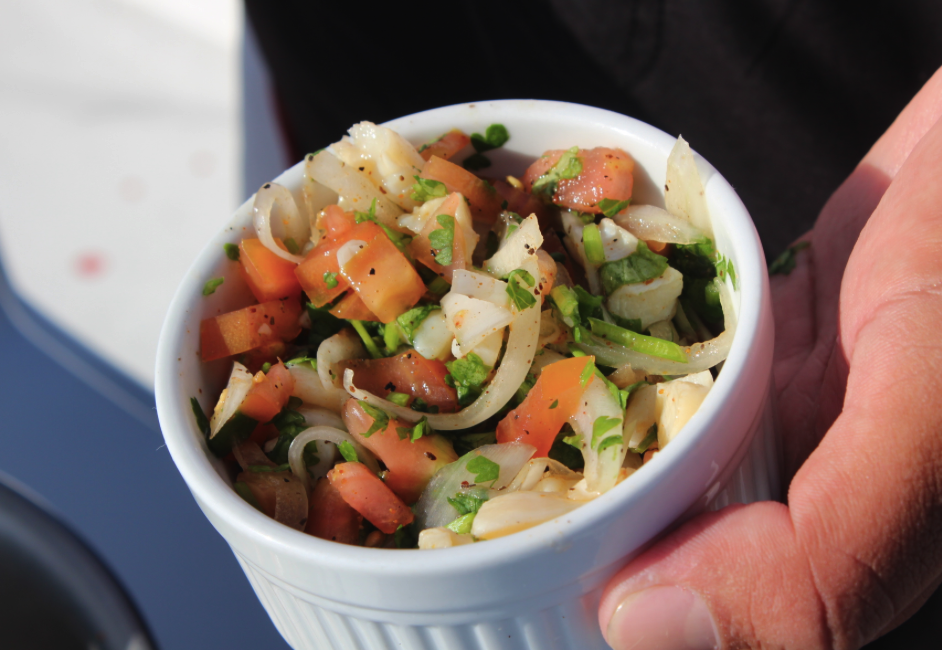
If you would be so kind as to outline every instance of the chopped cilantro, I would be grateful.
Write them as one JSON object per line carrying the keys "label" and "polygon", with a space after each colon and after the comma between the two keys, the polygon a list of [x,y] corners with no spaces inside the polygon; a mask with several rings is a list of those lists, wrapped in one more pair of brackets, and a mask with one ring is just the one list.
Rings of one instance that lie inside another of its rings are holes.
{"label": "chopped cilantro", "polygon": [[286,362],[285,361],[286,365],[291,366],[300,366],[305,365],[309,366],[313,370],[317,371],[317,363],[316,359],[306,356],[301,357],[297,357]]}
{"label": "chopped cilantro", "polygon": [[407,340],[410,344],[414,343],[415,332],[428,316],[434,311],[440,309],[440,305],[422,305],[414,308],[402,314],[398,317],[396,322]]}
{"label": "chopped cilantro", "polygon": [[380,350],[372,336],[367,330],[363,321],[357,320],[349,320],[351,324],[360,337],[372,358],[383,358],[384,356]]}
{"label": "chopped cilantro", "polygon": [[395,321],[382,326],[383,332],[383,339],[386,353],[391,356],[395,355],[402,340],[398,325]]}
{"label": "chopped cilantro", "polygon": [[[599,230],[597,224],[591,223],[585,226],[583,230],[583,244],[586,257],[589,263],[595,265],[600,265],[605,263],[604,249]],[[644,244],[639,241],[639,247]]]}
{"label": "chopped cilantro", "polygon": [[621,424],[622,420],[621,418],[613,418],[605,416],[598,417],[593,424],[593,429],[591,447],[598,449],[601,442],[607,432]]}
{"label": "chopped cilantro", "polygon": [[329,289],[335,289],[338,285],[338,273],[328,271],[323,274],[323,278],[324,282]]}
{"label": "chopped cilantro", "polygon": [[591,213],[577,213],[579,219],[584,225],[595,224],[595,214]]}
{"label": "chopped cilantro", "polygon": [[653,443],[657,441],[657,437],[658,429],[657,424],[655,421],[648,430],[645,437],[637,447],[629,449],[632,453],[643,454]]}
{"label": "chopped cilantro", "polygon": [[490,167],[491,163],[490,159],[479,153],[473,153],[462,162],[462,166],[469,171],[478,171]]}
{"label": "chopped cilantro", "polygon": [[549,199],[557,192],[559,180],[572,179],[582,173],[583,169],[582,160],[578,157],[579,147],[572,147],[563,154],[556,164],[534,182],[532,188],[532,193],[544,196]]}
{"label": "chopped cilantro", "polygon": [[455,508],[459,515],[464,515],[477,513],[488,498],[486,493],[476,494],[459,492],[453,497],[447,497],[447,501]]}
{"label": "chopped cilantro", "polygon": [[518,311],[522,311],[536,305],[536,299],[531,292],[524,288],[517,280],[519,277],[528,287],[533,287],[536,281],[530,273],[522,269],[516,269],[508,274],[506,292],[510,297]]}
{"label": "chopped cilantro", "polygon": [[626,208],[630,203],[630,199],[621,201],[605,198],[598,202],[597,206],[606,217],[612,218]]}
{"label": "chopped cilantro", "polygon": [[582,434],[576,434],[569,436],[567,436],[562,439],[564,443],[573,447],[581,450],[583,438]]}
{"label": "chopped cilantro", "polygon": [[457,436],[452,439],[456,453],[463,455],[481,446],[491,444],[496,444],[496,431],[466,434]]}
{"label": "chopped cilantro", "polygon": [[405,526],[401,525],[398,527],[394,534],[394,542],[397,548],[401,549],[406,548],[417,548],[418,537],[414,522]]}
{"label": "chopped cilantro", "polygon": [[423,417],[416,423],[414,427],[397,427],[397,433],[400,440],[410,438],[412,443],[424,436],[431,435],[432,431],[427,419],[427,417]]}
{"label": "chopped cilantro", "polygon": [[548,457],[562,463],[567,467],[574,470],[582,470],[584,466],[584,460],[581,450],[581,436],[574,435],[570,427],[566,425],[554,441],[548,454]]}
{"label": "chopped cilantro", "polygon": [[367,431],[361,434],[363,437],[368,438],[376,432],[384,430],[388,426],[389,420],[388,414],[384,411],[371,405],[363,400],[358,400],[359,404],[368,415],[374,419],[373,423]]}
{"label": "chopped cilantro", "polygon": [[499,123],[495,123],[488,126],[483,136],[479,133],[472,133],[471,138],[471,143],[477,153],[483,153],[503,146],[509,139],[509,134],[505,126]]}
{"label": "chopped cilantro", "polygon": [[474,518],[476,513],[470,513],[461,516],[445,526],[448,529],[458,534],[470,534]]}
{"label": "chopped cilantro", "polygon": [[436,220],[441,227],[432,231],[428,236],[432,248],[438,251],[435,256],[435,261],[442,266],[447,266],[451,264],[453,260],[453,249],[455,225],[455,220],[454,216],[442,214],[437,216]]}
{"label": "chopped cilantro", "polygon": [[444,381],[456,389],[460,406],[464,406],[474,401],[481,392],[481,388],[489,373],[490,367],[485,365],[481,357],[472,352],[464,358],[445,363],[449,372]]}
{"label": "chopped cilantro", "polygon": [[[430,405],[421,398],[415,398],[410,406],[411,410],[428,413],[435,414],[439,413],[439,407],[435,405]],[[446,377],[446,383],[447,381],[447,375]]]}
{"label": "chopped cilantro", "polygon": [[272,364],[269,362],[264,362],[261,367],[261,370],[264,374],[268,374]]}
{"label": "chopped cilantro", "polygon": [[424,179],[417,175],[412,177],[417,181],[412,187],[413,191],[411,198],[416,201],[425,202],[431,199],[445,197],[447,194],[447,188],[444,183],[429,179]]}
{"label": "chopped cilantro", "polygon": [[227,243],[223,245],[224,251],[229,260],[236,261],[240,261],[240,250],[237,244]]}
{"label": "chopped cilantro", "polygon": [[[274,447],[267,454],[270,460],[278,464],[288,463],[288,452],[291,444],[296,436],[308,427],[303,415],[294,409],[301,405],[290,401],[270,422],[279,432],[279,436]],[[317,447],[314,441],[305,446],[304,457],[304,464],[308,466],[317,463],[316,451]]]}
{"label": "chopped cilantro", "polygon": [[600,453],[604,450],[611,446],[616,445],[623,445],[623,436],[619,435],[615,435],[603,439],[599,445],[597,452]]}
{"label": "chopped cilantro", "polygon": [[579,301],[575,292],[567,286],[561,284],[553,287],[550,293],[550,298],[560,317],[563,322],[570,327],[572,327],[581,322],[579,311]]}
{"label": "chopped cilantro", "polygon": [[210,432],[210,424],[198,401],[194,396],[190,400],[192,409],[198,428],[204,435],[209,436]]}
{"label": "chopped cilantro", "polygon": [[585,366],[583,370],[580,375],[580,384],[583,388],[587,386],[593,376],[595,375],[596,369],[594,362],[590,360]]}
{"label": "chopped cilantro", "polygon": [[790,274],[796,265],[796,256],[799,251],[807,248],[811,245],[811,241],[801,241],[792,246],[787,249],[769,265],[768,269],[769,275],[781,274],[786,275]]}
{"label": "chopped cilantro", "polygon": [[600,278],[603,289],[606,294],[610,294],[623,285],[641,283],[661,276],[669,265],[666,258],[650,251],[644,241],[639,241],[635,253],[621,259],[603,264],[600,269]]}
{"label": "chopped cilantro", "polygon": [[396,392],[392,392],[387,395],[385,399],[399,406],[405,407],[410,399],[410,395],[403,393]]}
{"label": "chopped cilantro", "polygon": [[738,285],[736,272],[732,261],[718,252],[716,254],[717,259],[716,264],[717,276],[722,280],[728,275],[735,289]]}
{"label": "chopped cilantro", "polygon": [[499,477],[500,465],[495,462],[482,455],[479,455],[469,461],[466,466],[467,471],[475,475],[475,484],[482,484],[491,481],[492,487]]}
{"label": "chopped cilantro", "polygon": [[451,286],[443,277],[435,277],[430,284],[427,285],[428,292],[438,296],[442,296],[450,291]]}
{"label": "chopped cilantro", "polygon": [[289,237],[284,240],[285,246],[290,253],[296,255],[300,253],[300,248],[293,238]]}
{"label": "chopped cilantro", "polygon": [[559,403],[559,400],[557,399],[550,405],[549,409],[552,410],[557,408]]}
{"label": "chopped cilantro", "polygon": [[242,481],[238,481],[234,483],[234,488],[238,495],[244,500],[258,510],[262,511],[261,506],[248,484]]}
{"label": "chopped cilantro", "polygon": [[306,308],[311,324],[307,344],[310,348],[316,350],[323,341],[339,332],[345,326],[345,322],[330,313],[331,304],[325,305],[322,307],[316,307],[311,303],[307,303]]}
{"label": "chopped cilantro", "polygon": [[208,296],[214,293],[217,288],[224,282],[224,278],[214,278],[206,282],[202,290],[202,296]]}
{"label": "chopped cilantro", "polygon": [[390,240],[402,253],[406,254],[407,248],[412,241],[412,237],[396,231],[392,229],[380,221],[376,216],[376,211],[377,199],[374,198],[369,209],[366,213],[355,211],[355,220],[358,224],[367,221],[371,221],[377,224],[384,232]]}
{"label": "chopped cilantro", "polygon": [[338,446],[338,449],[343,458],[348,462],[359,462],[358,456],[354,447],[349,441],[343,439]]}

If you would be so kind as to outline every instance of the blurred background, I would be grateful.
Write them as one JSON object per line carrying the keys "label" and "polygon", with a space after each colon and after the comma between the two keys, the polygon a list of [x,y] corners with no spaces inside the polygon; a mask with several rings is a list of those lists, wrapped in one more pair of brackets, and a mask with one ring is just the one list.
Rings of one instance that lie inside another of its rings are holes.
{"label": "blurred background", "polygon": [[[267,12],[266,3],[249,0],[271,60],[281,61],[270,75],[239,0],[36,0],[0,4],[0,358],[7,369],[0,387],[0,626],[3,648],[286,648],[225,544],[199,511],[163,445],[154,409],[153,370],[158,334],[174,289],[201,248],[245,198],[304,152],[339,137],[343,127],[361,119],[381,120],[435,105],[505,96],[538,96],[597,104],[635,115],[672,133],[683,132],[737,187],[758,222],[770,258],[813,222],[817,207],[939,63],[937,29],[887,30],[880,19],[853,33],[874,33],[857,43],[863,51],[902,50],[888,35],[934,48],[923,69],[900,59],[898,67],[863,66],[881,80],[853,77],[843,90],[826,74],[851,60],[838,38],[847,24],[809,9],[804,18],[826,30],[804,44],[806,57],[775,47],[787,18],[803,16],[801,2],[771,2],[769,16],[743,15],[756,23],[756,43],[737,44],[759,53],[746,73],[716,86],[755,103],[753,140],[737,138],[746,112],[721,121],[701,105],[696,112],[676,100],[675,84],[657,81],[703,77],[696,65],[659,53],[678,32],[701,51],[695,64],[714,71],[728,56],[728,40],[715,37],[692,9],[668,15],[681,30],[664,32],[664,3],[633,3],[612,18],[644,25],[643,35],[617,47],[593,36],[574,14],[529,11],[525,3],[454,3],[455,21],[478,11],[475,24],[484,25],[487,12],[510,12],[519,59],[545,41],[573,40],[569,31],[604,51],[570,47],[562,64],[596,81],[579,88],[554,83],[557,68],[522,77],[496,58],[489,73],[463,77],[470,85],[437,89],[432,98],[415,93],[384,93],[406,104],[383,104],[371,96],[347,93],[347,107],[309,102],[333,82],[293,83],[311,64],[278,47],[307,37],[299,14],[334,11],[327,24],[342,24],[344,6],[297,2],[296,13]],[[915,619],[870,648],[938,648],[942,600],[938,592]],[[787,202],[781,201],[780,174],[763,166],[777,156],[754,156],[778,143],[781,123],[796,132],[778,158],[786,169],[803,173]],[[769,78],[812,89],[816,101],[804,107],[781,99]],[[333,63],[346,77],[376,63],[367,47]],[[364,43],[386,28],[388,16],[356,25]],[[793,118],[803,107],[821,115],[821,133]],[[279,110],[271,84],[278,79],[288,113]],[[617,79],[595,69],[607,60],[623,74]],[[424,66],[452,66],[452,58],[426,60]],[[279,123],[286,123],[296,140],[286,144]],[[485,40],[471,53],[487,59]]]}

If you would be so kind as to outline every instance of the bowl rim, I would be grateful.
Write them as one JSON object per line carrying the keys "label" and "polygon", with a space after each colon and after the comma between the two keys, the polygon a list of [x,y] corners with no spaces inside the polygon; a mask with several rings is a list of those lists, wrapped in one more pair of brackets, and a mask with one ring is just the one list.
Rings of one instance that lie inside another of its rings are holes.
{"label": "bowl rim", "polygon": [[[688,431],[629,481],[581,506],[562,518],[519,533],[477,544],[451,548],[446,554],[402,549],[376,549],[337,544],[288,528],[251,508],[218,475],[209,462],[205,445],[196,445],[190,431],[194,426],[189,406],[174,388],[175,365],[182,349],[184,330],[180,325],[195,304],[201,285],[199,269],[217,260],[231,227],[222,228],[200,253],[175,294],[162,327],[157,352],[155,391],[161,428],[175,464],[201,506],[208,507],[228,525],[237,528],[253,543],[308,563],[330,565],[332,569],[358,571],[382,571],[387,574],[428,577],[450,572],[454,564],[472,564],[480,568],[504,566],[546,548],[549,543],[564,546],[616,512],[630,509],[634,503],[654,493],[684,458],[708,442],[712,424],[718,421],[721,409],[738,389],[750,350],[757,339],[764,301],[768,301],[768,282],[762,248],[747,209],[728,182],[701,155],[694,153],[707,196],[727,205],[728,211],[719,218],[725,223],[739,277],[740,298],[737,329],[725,367],[703,405],[687,424]],[[661,130],[634,118],[596,107],[564,102],[532,99],[471,102],[438,108],[395,119],[384,124],[398,130],[410,124],[454,115],[453,126],[462,126],[457,116],[475,109],[498,117],[516,112],[533,112],[555,119],[584,121],[647,142],[663,152],[665,160],[676,139]],[[303,160],[281,174],[276,181],[299,171]],[[251,204],[252,196],[236,211],[230,226]]]}

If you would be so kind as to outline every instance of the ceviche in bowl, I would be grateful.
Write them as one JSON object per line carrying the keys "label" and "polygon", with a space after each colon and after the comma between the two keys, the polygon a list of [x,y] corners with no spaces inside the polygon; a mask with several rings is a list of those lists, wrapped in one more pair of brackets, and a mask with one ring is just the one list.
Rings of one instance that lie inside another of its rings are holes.
{"label": "ceviche in bowl", "polygon": [[[230,544],[281,633],[294,647],[393,647],[400,642],[352,629],[376,624],[422,628],[512,620],[517,626],[548,607],[570,612],[555,623],[583,647],[605,647],[586,604],[620,563],[680,516],[729,502],[773,497],[778,487],[768,401],[772,334],[762,253],[752,223],[731,187],[685,143],[630,118],[597,109],[553,102],[503,101],[443,108],[381,125],[363,121],[258,190],[193,266],[168,315],[158,353],[157,405],[169,449],[199,504]],[[406,647],[543,647],[533,630],[489,645],[468,639],[415,637]],[[343,616],[343,630],[325,620]]]}

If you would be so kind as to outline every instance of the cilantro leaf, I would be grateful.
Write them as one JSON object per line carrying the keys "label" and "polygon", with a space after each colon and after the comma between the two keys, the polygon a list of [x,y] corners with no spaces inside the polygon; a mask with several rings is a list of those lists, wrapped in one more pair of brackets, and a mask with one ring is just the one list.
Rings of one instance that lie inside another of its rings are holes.
{"label": "cilantro leaf", "polygon": [[645,437],[637,447],[628,449],[633,453],[642,454],[657,440],[658,429],[657,424],[655,421],[648,430]]}
{"label": "cilantro leaf", "polygon": [[623,436],[619,435],[610,436],[602,440],[597,450],[599,454],[604,450],[611,446],[616,445],[623,445]]}
{"label": "cilantro leaf", "polygon": [[[277,464],[283,464],[288,462],[288,452],[291,444],[296,436],[308,428],[304,416],[293,408],[299,405],[295,402],[289,402],[270,422],[279,432],[279,436],[273,448],[267,454],[268,458]],[[312,441],[305,446],[304,455],[304,465],[309,466],[317,462],[316,453],[317,449],[316,442]]]}
{"label": "cilantro leaf", "polygon": [[358,400],[359,404],[368,415],[374,419],[373,423],[367,431],[361,434],[363,437],[368,438],[376,432],[384,430],[388,426],[389,420],[388,414],[384,411],[369,404],[363,400]]}
{"label": "cilantro leaf", "polygon": [[397,433],[400,440],[411,438],[411,442],[413,443],[424,436],[431,435],[432,430],[428,422],[427,417],[424,417],[418,421],[414,427],[397,427]]}
{"label": "cilantro leaf", "polygon": [[467,453],[481,446],[491,444],[496,444],[496,432],[490,431],[491,432],[474,433],[459,435],[451,439],[454,445],[455,452],[462,456]]}
{"label": "cilantro leaf", "polygon": [[536,299],[531,292],[526,289],[519,284],[518,279],[522,280],[527,286],[532,287],[535,285],[535,280],[530,273],[522,269],[517,269],[509,273],[507,280],[507,286],[506,291],[518,311],[522,311],[536,305]]}
{"label": "cilantro leaf", "polygon": [[491,368],[485,365],[481,357],[472,352],[465,357],[445,364],[449,372],[445,379],[446,383],[455,388],[460,405],[464,406],[474,401],[481,392],[481,388]]}
{"label": "cilantro leaf", "polygon": [[549,409],[552,410],[558,407],[559,400],[557,399],[550,405]]}
{"label": "cilantro leaf", "polygon": [[447,497],[448,503],[452,505],[460,515],[464,515],[477,513],[488,498],[486,493],[477,494],[457,492],[454,497]]}
{"label": "cilantro leaf", "polygon": [[573,327],[580,322],[579,309],[579,301],[574,291],[568,287],[562,284],[553,287],[550,293],[550,299],[560,318],[568,327]]}
{"label": "cilantro leaf", "polygon": [[210,424],[196,397],[191,397],[190,401],[192,410],[198,427],[199,429],[204,435],[209,436],[210,432]]}
{"label": "cilantro leaf", "polygon": [[227,243],[223,245],[224,251],[229,260],[236,261],[240,261],[240,250],[237,244]]}
{"label": "cilantro leaf", "polygon": [[591,380],[594,375],[596,371],[596,367],[593,361],[589,361],[585,366],[583,370],[580,375],[580,384],[582,388],[586,387]]}
{"label": "cilantro leaf", "polygon": [[330,289],[336,288],[338,285],[338,273],[326,271],[323,275],[323,279],[327,287]]}
{"label": "cilantro leaf", "polygon": [[330,313],[331,304],[320,307],[316,307],[311,303],[307,303],[306,308],[307,314],[311,322],[311,327],[308,336],[307,345],[311,348],[316,350],[320,343],[336,334],[345,326],[345,322]]}
{"label": "cilantro leaf", "polygon": [[606,217],[612,218],[627,207],[630,203],[630,199],[621,201],[605,198],[598,202],[597,206]]}
{"label": "cilantro leaf", "polygon": [[581,450],[582,440],[583,442],[583,436],[580,434],[576,434],[569,436],[567,436],[562,439],[564,443],[573,447]]}
{"label": "cilantro leaf", "polygon": [[317,370],[317,363],[316,359],[306,356],[301,356],[289,360],[285,362],[285,366],[299,366],[306,365],[313,370]]}
{"label": "cilantro leaf", "polygon": [[436,220],[441,227],[432,231],[428,236],[432,248],[438,251],[435,257],[435,261],[442,266],[447,266],[451,264],[453,260],[453,249],[455,225],[455,220],[453,216],[444,214],[436,216]]}
{"label": "cilantro leaf", "polygon": [[728,275],[735,289],[738,285],[737,276],[732,260],[717,252],[716,268],[718,277],[722,280],[726,276]]}
{"label": "cilantro leaf", "polygon": [[603,264],[600,268],[600,279],[605,293],[610,294],[623,285],[641,283],[661,276],[669,265],[666,258],[650,251],[644,241],[639,241],[635,253],[619,260]]}
{"label": "cilantro leaf", "polygon": [[[408,246],[412,242],[412,237],[396,231],[392,229],[380,221],[376,216],[376,211],[377,199],[373,198],[369,211],[365,213],[355,211],[355,220],[357,224],[367,221],[371,221],[378,225],[384,232],[390,240],[399,250],[405,254]],[[337,284],[331,285],[328,283],[329,288],[334,288]]]}
{"label": "cilantro leaf", "polygon": [[470,534],[474,518],[477,513],[470,513],[461,516],[445,526],[448,529],[458,534]]}
{"label": "cilantro leaf", "polygon": [[499,123],[495,123],[488,126],[483,136],[479,133],[472,133],[471,138],[471,143],[477,153],[483,153],[503,146],[509,139],[509,134],[505,126]]}
{"label": "cilantro leaf", "polygon": [[478,171],[491,166],[491,162],[490,159],[480,153],[474,153],[469,156],[462,162],[462,166],[469,171]]}
{"label": "cilantro leaf", "polygon": [[[418,412],[422,412],[436,414],[440,411],[438,405],[430,405],[421,398],[416,397],[410,406],[410,409]],[[446,384],[447,382],[447,376],[446,377]]]}
{"label": "cilantro leaf", "polygon": [[352,319],[349,322],[360,337],[366,349],[372,358],[376,359],[385,357],[379,348],[363,321]]}
{"label": "cilantro leaf", "polygon": [[290,253],[296,255],[300,253],[300,248],[293,238],[289,237],[284,240],[285,246]]}
{"label": "cilantro leaf", "polygon": [[475,475],[475,484],[482,484],[490,481],[493,485],[499,477],[500,470],[500,466],[495,462],[482,455],[479,455],[469,461],[466,466],[467,471]]}
{"label": "cilantro leaf", "polygon": [[605,436],[606,433],[623,422],[621,418],[613,418],[605,416],[598,417],[593,424],[593,429],[591,447],[598,449],[600,443]]}
{"label": "cilantro leaf", "polygon": [[406,406],[410,397],[411,396],[405,393],[396,392],[392,392],[385,396],[385,399],[399,406]]}
{"label": "cilantro leaf", "polygon": [[532,188],[532,193],[544,196],[549,200],[556,193],[559,181],[574,178],[583,172],[582,160],[578,157],[579,147],[572,147],[562,155],[556,164],[534,182]]}
{"label": "cilantro leaf", "polygon": [[204,285],[202,292],[202,296],[208,296],[214,293],[217,288],[224,282],[224,278],[215,278],[207,281]]}
{"label": "cilantro leaf", "polygon": [[425,202],[431,199],[445,197],[447,194],[447,188],[444,183],[430,179],[421,178],[420,176],[414,175],[413,177],[416,182],[412,187],[413,191],[411,198],[416,201]]}
{"label": "cilantro leaf", "polygon": [[582,470],[584,466],[584,458],[581,452],[581,436],[575,435],[565,435],[573,433],[570,427],[566,425],[554,441],[548,454],[548,457],[561,463],[573,470]]}
{"label": "cilantro leaf", "polygon": [[358,456],[354,447],[349,441],[343,439],[338,446],[338,449],[343,458],[348,462],[359,462]]}
{"label": "cilantro leaf", "polygon": [[792,246],[787,249],[769,265],[768,270],[769,275],[781,274],[786,275],[790,274],[796,265],[796,255],[799,251],[807,248],[811,245],[811,241],[801,241]]}
{"label": "cilantro leaf", "polygon": [[415,332],[424,321],[433,311],[441,309],[439,305],[424,305],[413,308],[397,317],[396,322],[410,344],[414,344]]}

